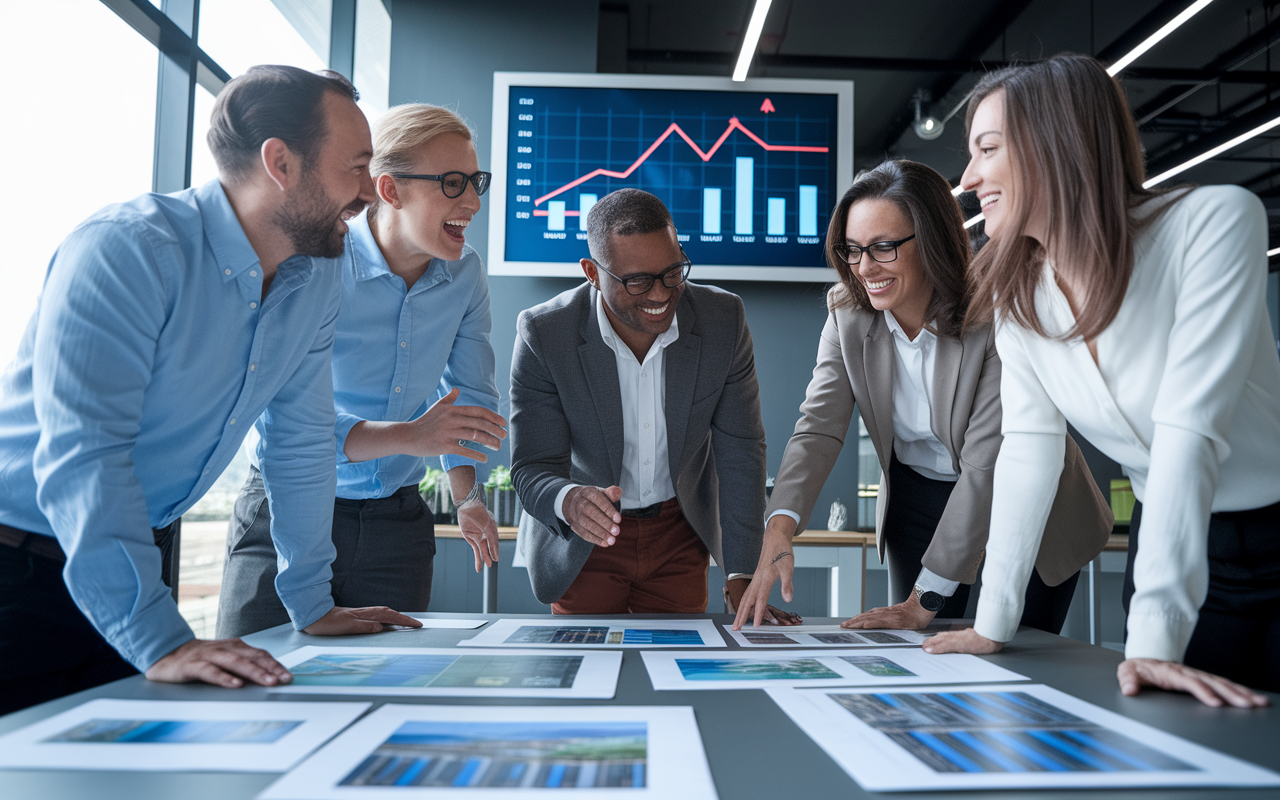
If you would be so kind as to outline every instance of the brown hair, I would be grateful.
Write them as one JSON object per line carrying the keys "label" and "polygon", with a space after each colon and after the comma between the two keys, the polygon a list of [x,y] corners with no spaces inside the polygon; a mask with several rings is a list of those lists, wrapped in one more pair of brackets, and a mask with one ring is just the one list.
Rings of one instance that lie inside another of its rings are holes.
{"label": "brown hair", "polygon": [[271,138],[280,138],[309,167],[327,133],[326,121],[322,103],[325,93],[331,91],[356,102],[360,95],[351,83],[339,73],[327,70],[313,73],[293,66],[259,65],[227,83],[215,100],[207,141],[222,178],[229,183],[236,183],[251,174],[259,158],[263,142]]}
{"label": "brown hair", "polygon": [[[392,107],[378,120],[373,134],[374,154],[370,164],[370,173],[375,180],[382,174],[409,173],[414,172],[414,163],[422,148],[438,137],[447,134],[459,135],[469,141],[473,139],[472,130],[460,116],[447,108],[421,103],[410,103]],[[380,202],[376,199],[368,208],[367,216],[370,221],[375,217]]]}
{"label": "brown hair", "polygon": [[850,266],[839,254],[846,244],[847,219],[852,205],[863,200],[882,199],[895,204],[912,223],[924,276],[934,290],[924,319],[928,327],[939,335],[959,336],[969,299],[967,276],[970,252],[962,211],[945,178],[931,167],[909,160],[886,161],[873,169],[859,174],[833,210],[826,240],[826,262],[839,273],[841,287],[831,296],[831,308],[851,307],[859,309],[873,308],[865,288]]}
{"label": "brown hair", "polygon": [[[1145,169],[1137,128],[1120,85],[1095,58],[1076,54],[1062,54],[1038,63],[1010,67],[985,75],[971,93],[966,118],[966,139],[970,135],[975,111],[982,101],[1001,92],[1004,112],[1004,141],[1011,167],[1013,195],[1009,219],[973,259],[974,296],[965,324],[982,324],[997,315],[1009,318],[1042,336],[1048,336],[1035,310],[1035,294],[1042,275],[1041,265],[1047,257],[1057,272],[1083,288],[1076,324],[1058,338],[1092,340],[1110,325],[1120,309],[1132,271],[1134,236],[1154,215],[1138,222],[1131,214],[1136,206],[1171,189],[1144,190]],[[1038,203],[1047,213],[1047,231],[1044,246],[1024,234],[1032,206]]]}

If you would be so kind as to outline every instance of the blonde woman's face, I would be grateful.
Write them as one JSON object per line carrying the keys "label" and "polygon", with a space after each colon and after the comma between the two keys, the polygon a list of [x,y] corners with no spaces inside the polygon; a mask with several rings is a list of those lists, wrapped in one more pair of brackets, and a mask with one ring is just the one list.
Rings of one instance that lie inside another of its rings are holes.
{"label": "blonde woman's face", "polygon": [[1013,196],[1013,174],[1004,127],[1004,92],[999,90],[983,99],[974,113],[969,144],[971,159],[962,177],[961,184],[965,191],[976,191],[985,219],[985,231],[988,236],[996,236],[1011,212]]}
{"label": "blonde woman's face", "polygon": [[[398,213],[403,215],[404,227],[410,241],[423,255],[453,261],[460,260],[466,241],[466,228],[481,207],[481,201],[470,182],[458,198],[446,198],[439,180],[396,180],[396,186],[400,202]],[[475,147],[469,139],[457,134],[444,134],[430,141],[422,150],[415,162],[412,172],[416,174],[442,174],[448,172],[460,172],[470,175],[479,170]]]}

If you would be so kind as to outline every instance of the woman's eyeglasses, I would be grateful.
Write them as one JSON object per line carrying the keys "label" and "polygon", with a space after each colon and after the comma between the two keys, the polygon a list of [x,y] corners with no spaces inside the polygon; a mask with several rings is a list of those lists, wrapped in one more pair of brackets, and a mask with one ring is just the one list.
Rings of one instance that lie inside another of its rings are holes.
{"label": "woman's eyeglasses", "polygon": [[452,199],[461,196],[464,192],[468,182],[472,184],[478,197],[484,195],[489,187],[492,176],[489,172],[479,171],[470,175],[459,171],[452,171],[441,174],[418,174],[392,173],[392,177],[399,179],[411,179],[439,181],[443,192],[445,196]]}
{"label": "woman's eyeglasses", "polygon": [[864,247],[853,245],[840,245],[835,248],[836,255],[852,266],[860,264],[864,252],[868,253],[874,261],[881,263],[889,263],[895,261],[898,256],[898,248],[903,244],[915,238],[915,234],[899,240],[876,242]]}

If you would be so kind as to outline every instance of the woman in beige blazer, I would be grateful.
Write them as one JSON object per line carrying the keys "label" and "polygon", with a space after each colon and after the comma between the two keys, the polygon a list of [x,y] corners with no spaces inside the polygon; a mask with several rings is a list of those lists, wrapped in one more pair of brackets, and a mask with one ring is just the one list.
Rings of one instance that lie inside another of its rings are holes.
{"label": "woman in beige blazer", "polygon": [[[753,580],[738,611],[735,628],[753,618],[759,625],[773,582],[781,577],[783,598],[791,600],[792,536],[805,527],[819,494],[845,442],[856,405],[876,449],[882,471],[877,506],[877,545],[889,568],[891,606],[866,612],[844,623],[845,627],[920,628],[936,616],[962,617],[983,556],[990,519],[993,471],[1001,443],[1000,365],[990,324],[961,331],[969,296],[967,274],[969,248],[961,211],[945,179],[930,167],[912,161],[890,161],[858,176],[833,212],[827,239],[827,257],[842,279],[828,294],[829,316],[818,346],[817,365],[772,493],[763,548]],[[1053,508],[1045,527],[1022,623],[1057,633],[1062,629],[1080,568],[1101,552],[1112,528],[1112,516],[1075,443],[1067,435],[1065,460]]]}

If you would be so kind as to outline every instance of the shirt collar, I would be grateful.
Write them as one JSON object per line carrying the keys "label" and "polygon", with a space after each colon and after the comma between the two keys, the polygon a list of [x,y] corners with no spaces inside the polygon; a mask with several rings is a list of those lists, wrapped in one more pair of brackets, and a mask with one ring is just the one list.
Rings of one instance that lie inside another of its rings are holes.
{"label": "shirt collar", "polygon": [[887,324],[891,332],[900,338],[902,342],[915,347],[924,347],[930,345],[936,337],[933,333],[926,328],[922,327],[915,340],[910,339],[891,311],[887,310],[883,312]]}
{"label": "shirt collar", "polygon": [[[596,315],[602,337],[606,344],[618,354],[624,350],[634,356],[629,347],[625,345],[616,334],[605,310],[602,294],[596,290]],[[679,338],[678,319],[674,312],[668,329],[658,336],[645,357],[647,359],[653,354],[664,349]]]}
{"label": "shirt collar", "polygon": [[259,258],[249,241],[219,180],[215,178],[197,189],[195,197],[200,211],[207,241],[213,253],[216,266],[224,282],[236,279],[242,273],[260,264]]}
{"label": "shirt collar", "polygon": [[[372,233],[366,210],[350,221],[350,232],[346,238],[353,265],[353,273],[357,281],[365,281],[393,274]],[[440,258],[433,258],[423,276],[414,283],[414,290],[429,288],[443,280],[452,281],[452,275],[448,261]],[[467,256],[468,250],[464,249],[463,260]]]}

